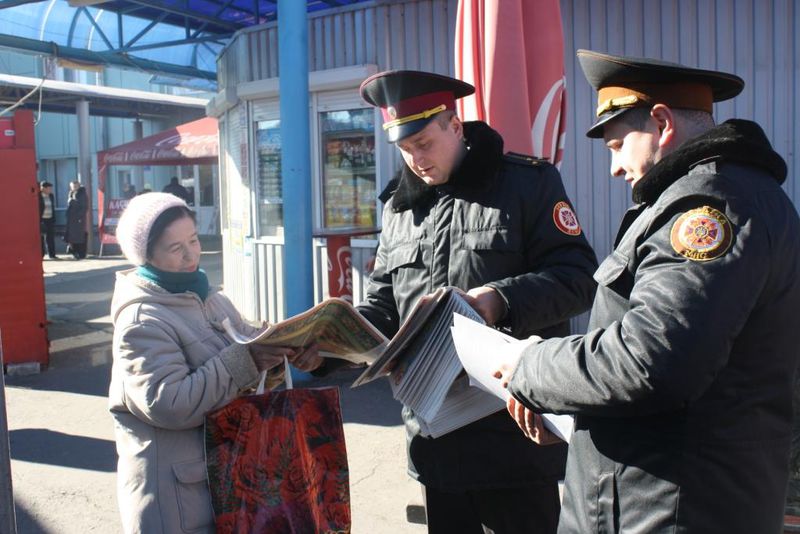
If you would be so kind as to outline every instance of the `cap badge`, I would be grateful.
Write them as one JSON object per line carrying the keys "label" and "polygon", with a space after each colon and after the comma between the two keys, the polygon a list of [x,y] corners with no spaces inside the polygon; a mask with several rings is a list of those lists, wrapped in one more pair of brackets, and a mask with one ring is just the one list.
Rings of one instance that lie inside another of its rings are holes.
{"label": "cap badge", "polygon": [[394,106],[389,106],[387,109],[387,113],[392,119],[396,119],[397,117],[397,112]]}
{"label": "cap badge", "polygon": [[673,225],[671,233],[671,245],[677,253],[693,261],[707,261],[722,256],[729,249],[732,242],[732,227],[726,216],[719,211],[708,206],[691,210],[681,215]]}
{"label": "cap badge", "polygon": [[635,106],[641,99],[636,95],[621,96],[623,97],[612,98],[599,105],[596,111],[596,116],[599,116],[608,111],[612,111],[617,109]]}
{"label": "cap badge", "polygon": [[563,233],[569,235],[576,236],[581,234],[581,228],[579,223],[577,217],[567,202],[563,201],[559,201],[553,208],[553,219],[556,227]]}

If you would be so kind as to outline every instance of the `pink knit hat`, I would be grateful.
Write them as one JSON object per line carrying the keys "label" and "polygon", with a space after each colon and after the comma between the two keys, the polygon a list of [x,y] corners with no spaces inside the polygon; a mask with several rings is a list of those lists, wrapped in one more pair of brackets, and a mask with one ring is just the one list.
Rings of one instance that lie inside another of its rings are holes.
{"label": "pink knit hat", "polygon": [[116,237],[123,253],[130,262],[138,266],[143,265],[147,262],[147,247],[149,235],[153,224],[160,214],[172,207],[188,207],[185,201],[171,193],[152,192],[139,195],[131,199],[119,220],[116,230]]}

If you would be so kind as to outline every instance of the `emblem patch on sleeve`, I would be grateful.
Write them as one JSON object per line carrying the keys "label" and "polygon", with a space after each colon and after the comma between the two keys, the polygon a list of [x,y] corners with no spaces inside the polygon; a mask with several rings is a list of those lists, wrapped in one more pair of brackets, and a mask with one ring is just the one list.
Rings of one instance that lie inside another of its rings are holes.
{"label": "emblem patch on sleeve", "polygon": [[724,214],[713,208],[706,206],[685,212],[673,225],[671,233],[671,245],[677,253],[691,260],[698,261],[708,261],[721,256],[726,253],[732,243],[732,228],[730,222]]}
{"label": "emblem patch on sleeve", "polygon": [[554,206],[553,213],[553,219],[556,226],[560,231],[568,235],[576,236],[581,234],[581,228],[579,223],[577,217],[567,202],[561,201]]}

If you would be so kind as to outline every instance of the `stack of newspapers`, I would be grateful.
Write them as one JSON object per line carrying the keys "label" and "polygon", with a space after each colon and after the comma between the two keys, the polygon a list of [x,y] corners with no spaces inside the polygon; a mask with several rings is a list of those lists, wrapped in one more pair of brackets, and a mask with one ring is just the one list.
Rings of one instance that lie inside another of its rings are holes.
{"label": "stack of newspapers", "polygon": [[479,315],[456,292],[447,292],[432,316],[423,326],[419,333],[408,347],[401,363],[393,370],[390,380],[394,397],[405,405],[411,408],[417,416],[425,421],[433,421],[444,402],[447,394],[456,378],[463,370],[452,340],[450,329],[453,324],[453,313],[457,312],[474,320],[483,322]]}
{"label": "stack of newspapers", "polygon": [[436,438],[505,408],[505,403],[498,398],[477,387],[470,385],[470,379],[466,376],[459,376],[453,383],[436,415],[431,420],[418,419],[422,435]]}
{"label": "stack of newspapers", "polygon": [[353,385],[360,385],[380,376],[388,374],[394,398],[413,410],[424,436],[438,437],[504,408],[504,403],[489,393],[471,386],[460,361],[451,335],[454,315],[457,313],[483,324],[482,318],[461,296],[457,289],[444,287],[420,300],[410,314],[395,337],[389,342],[386,352],[365,371]]}

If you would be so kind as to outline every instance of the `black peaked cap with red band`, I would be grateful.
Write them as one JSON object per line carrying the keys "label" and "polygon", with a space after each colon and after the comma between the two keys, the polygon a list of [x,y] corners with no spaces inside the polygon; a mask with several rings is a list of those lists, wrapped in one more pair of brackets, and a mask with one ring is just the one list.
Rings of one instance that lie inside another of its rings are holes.
{"label": "black peaked cap with red band", "polygon": [[455,110],[455,100],[474,93],[474,87],[468,83],[446,76],[427,72],[403,70],[383,71],[371,76],[360,85],[360,92],[365,101],[374,106],[380,108],[383,116],[383,127],[387,134],[388,141],[394,143],[423,129],[437,113],[447,110]]}

